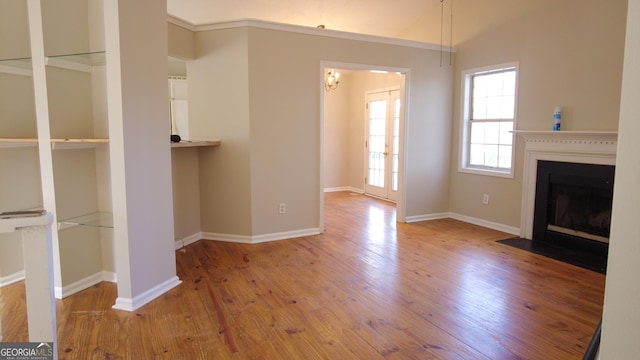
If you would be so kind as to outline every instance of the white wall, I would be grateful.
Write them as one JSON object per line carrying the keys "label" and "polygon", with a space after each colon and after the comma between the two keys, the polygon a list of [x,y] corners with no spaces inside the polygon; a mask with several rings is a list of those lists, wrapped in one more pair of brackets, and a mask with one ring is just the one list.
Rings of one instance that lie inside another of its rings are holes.
{"label": "white wall", "polygon": [[637,278],[640,273],[640,243],[638,239],[638,205],[640,201],[640,193],[637,188],[640,183],[640,145],[637,140],[640,129],[640,105],[637,101],[640,97],[640,0],[629,0],[629,8],[627,20],[627,30],[620,116],[616,173],[614,192],[611,237],[608,262],[603,321],[603,327],[600,358],[604,360],[613,359],[629,359],[637,357],[640,352],[640,307],[640,283]]}
{"label": "white wall", "polygon": [[186,60],[194,59],[195,55],[195,34],[191,31],[171,23],[167,23],[168,50],[168,55],[175,58]]}
{"label": "white wall", "polygon": [[100,4],[102,0],[62,0],[54,2],[41,2],[43,17],[42,17],[45,48],[45,55],[49,56],[56,55],[85,53],[90,50],[89,11],[89,3]]}
{"label": "white wall", "polygon": [[341,81],[337,89],[324,93],[324,183],[323,185],[325,189],[339,188],[344,188],[351,185],[349,181],[350,153],[350,142],[349,130],[352,118],[349,115],[352,104],[349,100],[348,96],[352,85],[351,74],[346,74],[340,69],[336,69],[341,75]]}
{"label": "white wall", "polygon": [[[458,173],[461,71],[468,69],[514,61],[520,61],[517,113],[517,128],[523,130],[551,130],[553,109],[557,104],[563,107],[563,130],[617,130],[624,40],[624,22],[627,0],[601,1],[566,0],[561,2],[549,0],[517,2],[506,0],[461,0],[454,3],[454,45],[457,49],[454,60],[455,68],[453,114],[453,132],[451,154],[451,177],[450,208],[452,212],[517,228],[520,226],[520,215],[524,148],[522,139],[516,138],[515,179],[508,179],[462,173]],[[482,205],[482,194],[490,194],[490,206]]]}
{"label": "white wall", "polygon": [[174,236],[176,240],[181,240],[200,233],[201,229],[200,212],[200,190],[199,167],[199,149],[195,148],[174,148],[171,153],[172,163],[172,180],[174,212]]}
{"label": "white wall", "polygon": [[249,136],[249,95],[247,29],[229,30],[200,32],[196,33],[196,59],[188,62],[189,114],[189,132],[193,140],[221,139],[223,145],[216,149],[207,149],[200,152],[200,186],[202,231],[209,232],[242,235],[251,235],[251,210]]}
{"label": "white wall", "polygon": [[[321,60],[409,69],[409,108],[410,120],[407,126],[407,192],[410,196],[406,204],[407,215],[421,215],[448,211],[448,178],[450,138],[451,96],[451,67],[439,67],[439,52],[412,46],[399,46],[269,29],[254,26],[198,32],[196,36],[196,60],[189,64],[190,120],[193,124],[189,131],[211,138],[221,138],[224,144],[208,158],[201,156],[202,224],[204,232],[253,236],[319,228],[320,194],[320,124]],[[287,203],[287,215],[278,214],[278,203]]]}
{"label": "white wall", "polygon": [[0,4],[0,59],[30,58],[30,53],[29,28],[27,18],[27,6],[25,1],[2,1]]}

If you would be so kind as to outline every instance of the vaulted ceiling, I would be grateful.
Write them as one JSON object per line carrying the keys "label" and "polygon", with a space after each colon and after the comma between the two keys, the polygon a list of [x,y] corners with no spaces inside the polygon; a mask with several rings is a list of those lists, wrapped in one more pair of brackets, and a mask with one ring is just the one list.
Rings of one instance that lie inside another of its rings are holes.
{"label": "vaulted ceiling", "polygon": [[430,11],[440,13],[441,0],[398,0],[394,1],[384,0],[167,0],[168,14],[194,25],[200,25],[248,19],[252,19],[280,23],[314,27],[321,24],[329,29],[356,33],[391,37],[395,37]]}

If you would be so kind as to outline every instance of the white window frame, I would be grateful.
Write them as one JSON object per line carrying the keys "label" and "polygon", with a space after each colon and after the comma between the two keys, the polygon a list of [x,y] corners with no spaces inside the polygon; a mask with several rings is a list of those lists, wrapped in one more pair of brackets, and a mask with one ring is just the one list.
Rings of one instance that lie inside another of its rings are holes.
{"label": "white window frame", "polygon": [[470,127],[471,109],[470,102],[472,94],[471,81],[473,76],[486,72],[498,71],[502,69],[514,68],[516,77],[515,84],[515,89],[513,129],[516,130],[517,114],[518,92],[519,62],[512,62],[471,69],[462,71],[461,82],[461,99],[460,122],[459,155],[458,172],[486,175],[509,178],[514,178],[516,139],[515,134],[512,135],[512,146],[511,165],[508,170],[489,168],[469,165],[470,131]]}

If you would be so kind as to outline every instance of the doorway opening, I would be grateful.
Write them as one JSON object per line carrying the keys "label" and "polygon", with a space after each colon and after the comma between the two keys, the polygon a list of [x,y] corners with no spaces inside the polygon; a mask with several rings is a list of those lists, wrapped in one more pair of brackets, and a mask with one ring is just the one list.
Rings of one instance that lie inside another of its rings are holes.
{"label": "doorway opening", "polygon": [[[404,221],[405,192],[404,179],[405,132],[407,100],[405,96],[409,70],[400,68],[391,68],[369,65],[322,62],[320,71],[321,77],[321,169],[320,173],[321,195],[320,224],[323,232],[324,206],[324,192],[349,191],[379,198],[396,203],[397,221]],[[327,90],[324,83],[325,74],[329,68],[340,74],[338,87]]]}

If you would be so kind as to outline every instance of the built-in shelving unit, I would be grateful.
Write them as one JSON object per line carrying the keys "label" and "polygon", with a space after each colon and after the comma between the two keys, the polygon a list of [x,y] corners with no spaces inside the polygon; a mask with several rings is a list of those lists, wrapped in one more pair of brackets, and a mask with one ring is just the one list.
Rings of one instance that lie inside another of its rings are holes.
{"label": "built-in shelving unit", "polygon": [[[0,61],[0,74],[5,93],[15,91],[15,96],[4,102],[13,108],[3,113],[13,126],[3,127],[0,142],[0,156],[25,158],[24,165],[37,170],[22,176],[40,176],[39,182],[25,178],[25,183],[40,186],[41,204],[11,204],[17,208],[40,206],[50,212],[56,225],[52,235],[54,257],[53,266],[56,297],[64,297],[89,286],[103,273],[115,273],[113,254],[113,231],[101,231],[113,228],[111,196],[121,196],[111,188],[110,171],[109,122],[106,73],[105,28],[104,8],[101,2],[72,1],[60,4],[37,0],[26,0],[16,15],[15,26],[23,29],[24,41],[0,45],[1,53],[18,56]],[[19,186],[18,192],[35,192],[31,187]],[[113,86],[121,86],[115,80]]]}
{"label": "built-in shelving unit", "polygon": [[[0,47],[0,133],[2,137],[29,138],[37,138],[36,111],[34,104],[33,77],[33,65],[29,43],[29,24],[27,20],[27,8],[26,1],[0,1],[0,12],[2,19],[2,33],[10,37],[1,36]],[[33,209],[42,209],[42,203],[39,173],[39,154],[35,143],[20,146],[20,144],[0,142],[0,161],[2,167],[0,177],[0,212]],[[23,243],[18,233],[4,233],[0,232],[0,252],[3,256],[0,262],[0,286],[21,280],[26,272],[23,259],[28,258],[32,255],[23,251]],[[32,222],[34,218],[10,220]]]}
{"label": "built-in shelving unit", "polygon": [[[171,164],[160,137],[153,136],[140,142],[151,152],[150,166],[142,170],[125,166],[124,159],[136,158],[137,152],[130,145],[136,131],[122,125],[133,121],[140,127],[158,126],[158,119],[167,113],[161,108],[164,103],[153,85],[154,78],[160,80],[164,47],[155,43],[145,44],[137,34],[139,24],[119,16],[119,11],[136,11],[140,8],[125,2],[72,0],[63,2],[27,0],[0,2],[0,12],[7,15],[2,27],[10,30],[13,41],[0,43],[0,132],[0,158],[7,171],[0,172],[0,211],[30,208],[43,208],[49,212],[56,226],[52,232],[53,270],[56,298],[65,297],[101,281],[119,281],[116,308],[131,311],[180,282],[173,268],[175,261],[168,224],[172,213],[163,206],[156,206],[143,216],[128,207],[143,203],[150,198],[170,205],[170,181],[160,181],[154,186],[139,185],[138,177],[161,178]],[[135,271],[148,271],[148,276],[133,277],[129,266],[149,254],[141,249],[152,251],[157,263]],[[147,219],[150,215],[163,225],[152,228],[151,236],[136,239],[136,252],[130,251],[129,241],[149,228]],[[150,81],[139,82],[132,86],[121,81],[122,75],[133,71]],[[0,241],[0,252],[19,255],[22,249],[6,247],[7,241]],[[140,119],[138,109],[155,110],[156,116]],[[125,51],[145,45],[145,53]],[[23,264],[12,264],[15,275]],[[126,261],[127,266],[116,266],[117,261]],[[119,36],[120,42],[110,40]]]}

